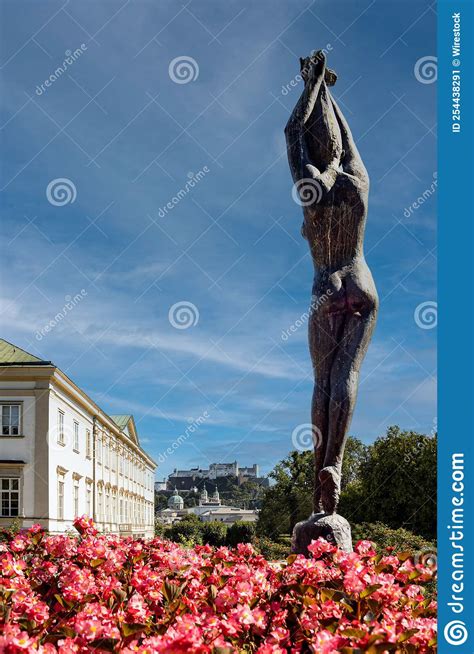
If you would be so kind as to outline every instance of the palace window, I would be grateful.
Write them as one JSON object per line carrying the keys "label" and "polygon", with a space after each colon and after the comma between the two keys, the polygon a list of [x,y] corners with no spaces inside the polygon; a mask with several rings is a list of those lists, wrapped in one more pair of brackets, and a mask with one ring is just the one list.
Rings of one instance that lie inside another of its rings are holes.
{"label": "palace window", "polygon": [[92,451],[91,437],[91,433],[90,430],[86,430],[86,458],[91,459]]}
{"label": "palace window", "polygon": [[76,481],[74,482],[73,493],[74,514],[74,518],[79,516],[79,483],[80,482]]}
{"label": "palace window", "polygon": [[100,464],[102,464],[102,441],[103,440],[99,439],[97,441],[97,462]]}
{"label": "palace window", "polygon": [[1,492],[1,517],[14,517],[19,515],[19,478],[2,478],[0,482]]}
{"label": "palace window", "polygon": [[58,482],[58,487],[57,489],[58,493],[57,502],[58,506],[57,511],[58,519],[63,521],[64,517],[64,479],[59,477]]}
{"label": "palace window", "polygon": [[73,423],[73,448],[75,452],[79,452],[79,424],[76,420]]}
{"label": "palace window", "polygon": [[92,491],[91,484],[87,482],[86,491],[86,513],[88,517],[92,517]]}
{"label": "palace window", "polygon": [[65,414],[62,410],[58,410],[58,414],[57,435],[57,442],[62,445],[65,445],[64,424],[64,418]]}
{"label": "palace window", "polygon": [[3,404],[2,407],[2,436],[12,436],[19,435],[20,431],[20,404]]}
{"label": "palace window", "polygon": [[103,522],[103,494],[101,489],[99,489],[98,492],[98,518],[99,522]]}

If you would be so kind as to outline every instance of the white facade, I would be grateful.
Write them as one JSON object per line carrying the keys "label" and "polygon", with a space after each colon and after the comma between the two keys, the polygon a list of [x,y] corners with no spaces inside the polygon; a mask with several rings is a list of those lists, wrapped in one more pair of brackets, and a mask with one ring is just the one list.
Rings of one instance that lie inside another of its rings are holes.
{"label": "white facade", "polygon": [[199,515],[201,521],[205,522],[218,521],[229,525],[240,521],[251,522],[256,522],[258,518],[258,512],[254,510],[247,510],[234,507],[222,506],[221,507],[209,510]]}
{"label": "white facade", "polygon": [[1,492],[0,525],[8,525],[17,515],[25,528],[37,522],[53,533],[60,533],[71,529],[75,516],[87,515],[93,518],[99,530],[128,535],[152,537],[154,532],[154,471],[157,465],[140,447],[132,416],[116,416],[117,422],[105,413],[61,371],[49,362],[42,362],[29,354],[30,360],[19,363],[0,363],[0,403],[2,411],[2,432],[0,436],[0,486]]}

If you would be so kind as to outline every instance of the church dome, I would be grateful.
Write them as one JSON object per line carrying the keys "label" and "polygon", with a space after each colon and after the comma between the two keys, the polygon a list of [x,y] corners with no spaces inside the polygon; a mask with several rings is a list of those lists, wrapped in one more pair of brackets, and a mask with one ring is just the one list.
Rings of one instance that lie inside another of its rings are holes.
{"label": "church dome", "polygon": [[169,498],[168,503],[168,508],[176,510],[182,510],[184,507],[184,500],[179,494],[176,488],[175,488],[172,496]]}
{"label": "church dome", "polygon": [[212,501],[216,503],[220,503],[220,498],[217,485],[216,484],[215,490],[211,498]]}

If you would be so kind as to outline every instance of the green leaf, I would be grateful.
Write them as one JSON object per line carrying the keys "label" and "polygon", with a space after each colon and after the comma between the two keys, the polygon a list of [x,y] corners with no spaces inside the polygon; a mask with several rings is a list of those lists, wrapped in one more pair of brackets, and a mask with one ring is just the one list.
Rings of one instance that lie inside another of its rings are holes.
{"label": "green leaf", "polygon": [[368,597],[378,590],[382,585],[380,584],[372,584],[374,585],[367,586],[360,594],[360,599],[364,599]]}
{"label": "green leaf", "polygon": [[354,608],[344,599],[342,599],[341,598],[340,603],[349,613],[353,613],[354,612]]}
{"label": "green leaf", "polygon": [[181,595],[183,590],[186,585],[186,582],[179,586],[171,583],[165,580],[162,587],[162,591],[164,596],[168,603],[172,603],[175,600]]}
{"label": "green leaf", "polygon": [[416,629],[412,629],[408,630],[399,636],[398,641],[400,643],[404,642],[408,640],[415,634],[420,630],[415,628]]}
{"label": "green leaf", "polygon": [[121,628],[121,630],[124,636],[127,637],[136,633],[143,630],[146,626],[139,624],[132,624],[122,623]]}
{"label": "green leaf", "polygon": [[332,599],[336,591],[333,589],[322,587],[320,593],[321,599],[323,602]]}
{"label": "green leaf", "polygon": [[363,638],[366,634],[365,630],[353,628],[348,628],[341,632],[344,637],[351,638]]}
{"label": "green leaf", "polygon": [[117,645],[117,640],[112,638],[99,638],[94,640],[89,644],[94,648],[99,648],[111,652],[115,651],[116,643]]}
{"label": "green leaf", "polygon": [[403,562],[407,560],[412,557],[413,553],[410,551],[401,551],[403,552],[398,552],[397,555],[396,555],[399,560]]}

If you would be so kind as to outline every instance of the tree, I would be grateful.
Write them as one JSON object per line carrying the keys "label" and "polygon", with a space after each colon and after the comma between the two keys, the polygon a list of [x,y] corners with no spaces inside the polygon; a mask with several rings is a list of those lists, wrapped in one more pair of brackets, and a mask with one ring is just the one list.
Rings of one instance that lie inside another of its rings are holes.
{"label": "tree", "polygon": [[[389,428],[386,435],[379,438],[371,445],[367,446],[354,437],[348,437],[342,471],[342,488],[339,512],[353,524],[365,522],[375,523],[380,522],[393,529],[403,528],[430,540],[436,537],[436,437],[426,435],[411,431],[403,431],[396,426]],[[314,469],[312,452],[291,452],[283,461],[276,465],[270,476],[276,483],[265,492],[257,526],[258,534],[276,541],[280,535],[291,533],[296,522],[306,519],[312,513],[312,493]]]}
{"label": "tree", "polygon": [[226,524],[218,521],[211,521],[209,522],[203,523],[201,529],[203,542],[212,546],[219,547],[226,544],[227,534],[228,529]]}
{"label": "tree", "polygon": [[342,467],[341,489],[343,490],[351,483],[358,479],[360,475],[361,466],[367,457],[369,448],[358,439],[349,435],[346,443]]}
{"label": "tree", "polygon": [[232,524],[227,531],[227,543],[230,547],[234,547],[241,543],[249,543],[253,542],[255,535],[255,524],[250,522],[239,521]]}
{"label": "tree", "polygon": [[279,535],[291,532],[297,522],[308,517],[312,510],[312,493],[314,474],[313,455],[311,451],[302,452],[292,451],[284,460],[277,464],[269,476],[276,483],[266,490],[258,520],[257,531],[260,536],[266,536],[275,541]]}
{"label": "tree", "polygon": [[202,543],[201,523],[196,515],[192,514],[188,514],[180,521],[173,524],[170,529],[169,534],[170,539],[175,542],[192,545]]}
{"label": "tree", "polygon": [[162,510],[167,508],[167,504],[168,498],[158,492],[155,492],[155,512]]}
{"label": "tree", "polygon": [[367,450],[367,454],[360,466],[358,478],[349,483],[341,496],[340,511],[350,522],[382,522],[395,530],[401,527],[429,539],[436,538],[436,460],[437,440],[435,436],[430,436],[411,431],[402,431],[397,425],[388,429],[386,436],[378,438]]}
{"label": "tree", "polygon": [[[293,451],[282,461],[276,465],[273,471],[268,475],[277,483],[265,491],[257,527],[258,534],[276,540],[279,535],[291,533],[296,523],[309,517],[313,509],[312,502],[314,478],[314,457],[312,451],[299,452]],[[357,478],[362,463],[367,455],[367,447],[359,440],[349,435],[346,445],[342,473],[342,484],[343,488]]]}

